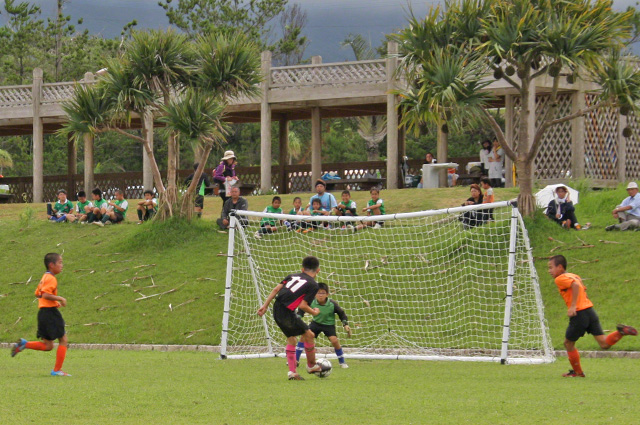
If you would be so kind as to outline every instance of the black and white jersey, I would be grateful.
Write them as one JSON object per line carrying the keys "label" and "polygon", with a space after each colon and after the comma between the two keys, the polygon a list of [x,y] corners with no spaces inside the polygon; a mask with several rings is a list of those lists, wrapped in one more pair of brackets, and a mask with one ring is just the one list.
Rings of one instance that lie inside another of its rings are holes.
{"label": "black and white jersey", "polygon": [[284,285],[277,294],[276,300],[288,308],[289,310],[294,311],[303,299],[310,305],[314,299],[319,288],[317,282],[310,276],[305,273],[299,273],[287,276],[281,283]]}

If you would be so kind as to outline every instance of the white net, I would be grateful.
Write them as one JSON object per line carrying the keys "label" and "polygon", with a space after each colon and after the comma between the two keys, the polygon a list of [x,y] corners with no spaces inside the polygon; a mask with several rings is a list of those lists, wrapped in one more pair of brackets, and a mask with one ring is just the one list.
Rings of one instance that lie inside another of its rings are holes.
{"label": "white net", "polygon": [[[305,217],[238,211],[237,219],[245,222],[230,232],[228,273],[223,328],[222,354],[226,357],[276,356],[284,351],[285,337],[274,322],[271,309],[262,319],[255,313],[273,288],[287,275],[301,271],[301,260],[308,255],[319,257],[321,270],[315,280],[329,284],[331,295],[347,313],[354,336],[349,339],[336,319],[338,335],[348,357],[409,358],[468,360],[504,360],[507,356],[510,362],[547,362],[553,359],[538,283],[525,229],[517,209],[504,202],[481,207],[466,207],[375,217],[382,227],[357,229],[367,217]],[[277,219],[277,231],[254,237],[264,216]],[[511,307],[506,304],[509,282],[511,233],[516,237],[515,250],[512,256],[513,293]],[[317,342],[318,347],[331,347],[322,335]],[[294,223],[291,231],[285,222]]]}

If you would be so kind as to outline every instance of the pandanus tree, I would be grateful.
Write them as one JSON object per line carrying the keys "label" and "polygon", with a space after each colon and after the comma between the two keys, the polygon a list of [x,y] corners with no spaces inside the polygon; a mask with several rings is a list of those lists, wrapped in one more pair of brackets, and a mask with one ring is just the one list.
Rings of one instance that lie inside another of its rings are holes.
{"label": "pandanus tree", "polygon": [[[176,215],[191,216],[184,204],[178,206],[177,157],[180,137],[191,142],[199,156],[200,173],[194,181],[198,181],[212,148],[223,141],[225,127],[223,123],[225,107],[233,97],[256,95],[257,85],[261,81],[259,53],[257,47],[240,34],[223,34],[212,33],[193,42],[173,31],[162,31],[135,32],[125,46],[123,56],[106,63],[107,72],[99,78],[94,86],[77,85],[74,98],[63,106],[68,116],[68,122],[62,131],[75,137],[109,131],[115,131],[140,142],[149,158],[156,188],[160,198],[159,212],[155,217],[162,219]],[[166,186],[163,181],[157,161],[146,137],[151,128],[146,128],[148,121],[164,125],[168,146]],[[142,123],[142,137],[128,131],[135,117]],[[187,190],[185,198],[192,198],[196,188],[194,183]]]}
{"label": "pandanus tree", "polygon": [[[450,0],[442,10],[434,6],[424,19],[410,18],[409,26],[396,35],[403,55],[400,70],[406,72],[410,83],[401,106],[409,114],[405,119],[406,125],[418,125],[428,119],[441,120],[440,131],[452,120],[456,121],[456,108],[452,106],[449,116],[446,107],[431,111],[438,98],[456,99],[456,103],[462,105],[469,99],[477,103],[481,99],[486,105],[476,110],[495,133],[507,156],[514,162],[520,189],[519,207],[527,215],[531,215],[535,208],[533,193],[535,159],[547,130],[553,126],[580,117],[598,108],[619,107],[631,112],[637,109],[636,103],[640,97],[640,75],[620,52],[631,35],[633,11],[613,12],[611,0]],[[488,110],[490,100],[485,83],[503,79],[521,98],[520,119],[516,128],[518,143],[514,144]],[[562,77],[571,85],[579,79],[594,83],[601,88],[596,103],[565,116],[559,116],[557,101]],[[535,106],[537,87],[543,80],[548,81],[550,105],[536,125]],[[430,74],[445,74],[447,61],[437,59],[439,47],[451,61],[465,57],[447,78],[450,84],[439,87]],[[454,82],[464,81],[465,76],[475,82],[460,91]],[[485,67],[480,79],[470,77],[466,69],[473,68],[477,72]]]}

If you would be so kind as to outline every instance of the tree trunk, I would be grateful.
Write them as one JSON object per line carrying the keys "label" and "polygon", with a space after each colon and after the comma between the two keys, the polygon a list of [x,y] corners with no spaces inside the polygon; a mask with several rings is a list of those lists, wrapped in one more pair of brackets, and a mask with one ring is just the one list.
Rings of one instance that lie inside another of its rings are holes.
{"label": "tree trunk", "polygon": [[193,219],[195,193],[199,189],[198,184],[201,176],[202,176],[204,169],[212,148],[211,144],[204,145],[195,151],[201,152],[201,156],[195,160],[199,165],[195,172],[192,180],[186,192],[183,196],[181,201],[180,216],[189,220]]}
{"label": "tree trunk", "polygon": [[517,177],[517,183],[520,189],[520,193],[518,197],[518,207],[521,213],[525,216],[531,216],[534,214],[536,205],[533,193],[534,176],[533,169],[533,161],[527,161],[522,154],[515,162]]}
{"label": "tree trunk", "polygon": [[143,119],[142,139],[145,139],[142,143],[145,151],[149,158],[149,162],[154,179],[156,188],[158,192],[158,196],[163,196],[166,190],[164,185],[162,181],[162,177],[158,166],[155,158],[153,150],[147,140],[147,132],[150,130],[143,124],[147,122]]}
{"label": "tree trunk", "polygon": [[167,184],[164,197],[161,197],[161,200],[158,211],[158,219],[163,220],[172,217],[177,206],[178,198],[176,164],[176,134],[170,133],[168,140],[167,169]]}

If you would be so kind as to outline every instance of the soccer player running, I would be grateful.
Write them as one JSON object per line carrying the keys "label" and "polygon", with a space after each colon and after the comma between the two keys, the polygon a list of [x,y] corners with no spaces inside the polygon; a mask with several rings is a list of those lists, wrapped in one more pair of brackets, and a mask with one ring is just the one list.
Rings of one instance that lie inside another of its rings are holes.
{"label": "soccer player running", "polygon": [[[314,317],[309,327],[316,338],[322,333],[325,334],[333,346],[341,368],[348,368],[344,358],[344,354],[339,340],[337,336],[335,322],[335,315],[338,315],[348,336],[351,337],[351,330],[348,324],[348,319],[346,313],[338,304],[335,300],[329,298],[329,288],[327,283],[318,283],[319,289],[311,305],[312,309],[318,309],[321,313]],[[296,359],[298,362],[304,348],[303,342],[299,342],[296,349]],[[302,318],[305,312],[299,309],[297,314]]]}
{"label": "soccer player running", "polygon": [[560,254],[550,258],[548,265],[548,272],[555,280],[556,285],[568,308],[569,324],[566,331],[564,344],[568,354],[569,361],[573,369],[561,376],[566,377],[585,377],[580,362],[580,357],[578,351],[575,347],[575,342],[586,333],[591,333],[602,349],[609,349],[625,335],[637,336],[637,330],[630,326],[622,325],[617,325],[617,330],[611,333],[605,337],[598,316],[593,308],[593,304],[587,297],[586,288],[578,275],[566,272],[567,264],[566,258]]}
{"label": "soccer player running", "polygon": [[320,366],[316,364],[314,335],[305,322],[295,313],[296,307],[315,317],[321,312],[317,309],[313,309],[309,306],[313,301],[319,287],[314,279],[319,271],[319,260],[313,256],[306,256],[302,262],[302,273],[292,274],[288,276],[272,290],[262,306],[257,312],[259,316],[264,316],[271,302],[275,298],[273,312],[276,323],[287,338],[286,354],[289,371],[288,380],[304,380],[296,371],[296,355],[295,351],[298,335],[303,343],[307,358],[307,372],[311,374],[322,371]]}

